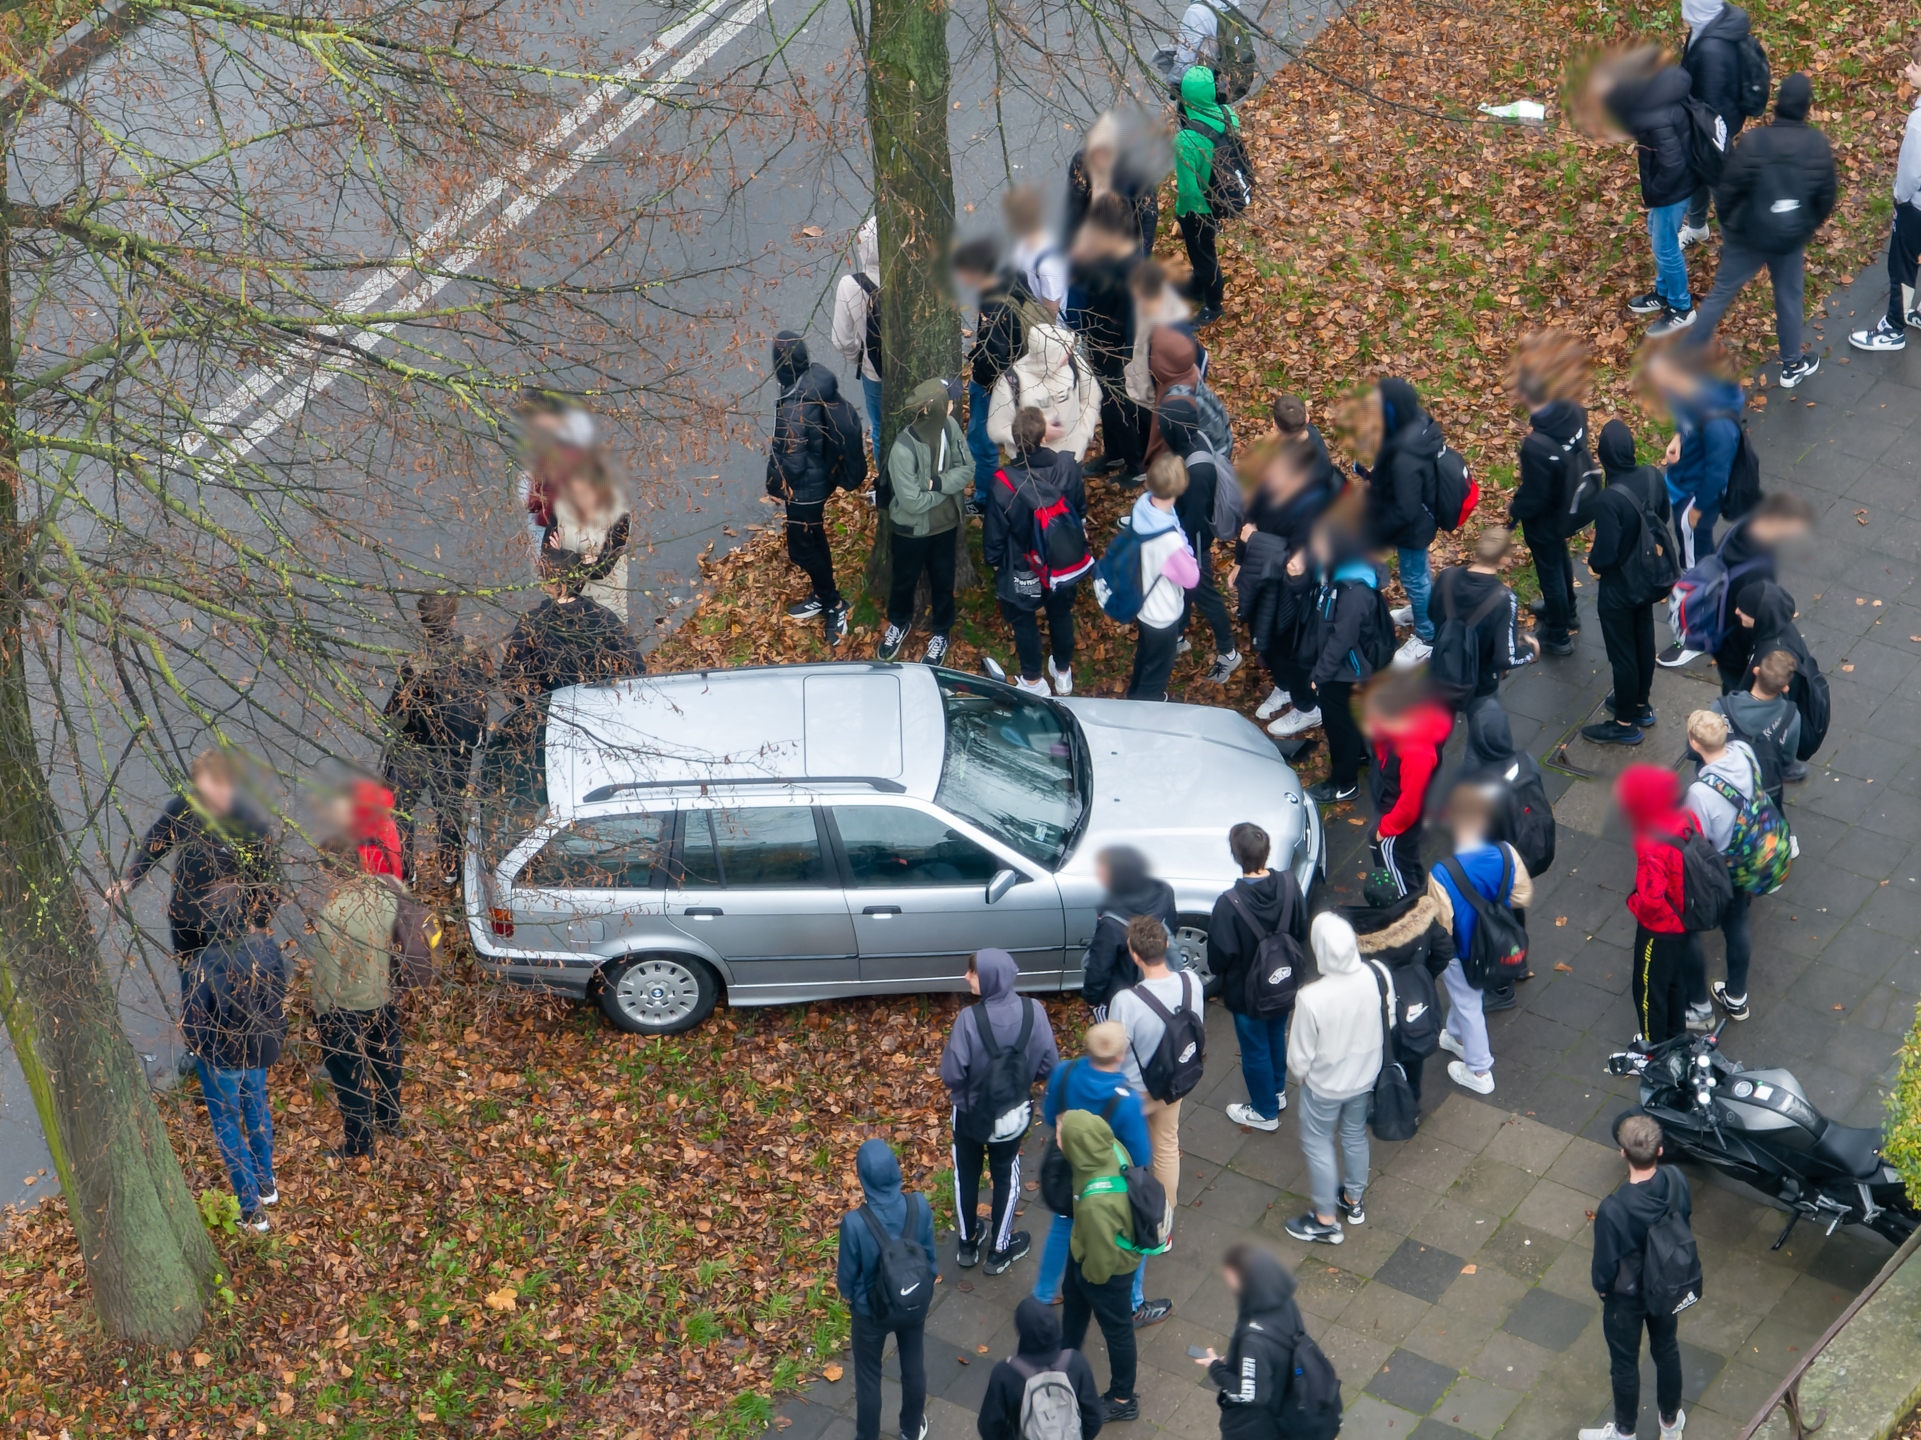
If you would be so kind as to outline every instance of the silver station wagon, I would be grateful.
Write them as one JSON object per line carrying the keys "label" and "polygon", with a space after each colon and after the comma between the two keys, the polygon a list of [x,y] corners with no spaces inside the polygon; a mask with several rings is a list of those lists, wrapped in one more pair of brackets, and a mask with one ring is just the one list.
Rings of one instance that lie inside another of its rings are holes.
{"label": "silver station wagon", "polygon": [[736,1007],[872,994],[964,991],[967,956],[987,946],[1013,953],[1026,991],[1077,989],[1101,894],[1093,858],[1106,845],[1131,844],[1174,889],[1181,915],[1175,949],[1204,971],[1206,922],[1216,896],[1236,878],[1225,835],[1234,822],[1258,822],[1306,891],[1323,862],[1320,817],[1268,737],[1244,716],[1214,707],[1032,696],[994,679],[918,665],[853,662],[659,675],[555,692],[545,712],[489,743],[465,864],[468,924],[481,964],[500,979],[595,1000],[615,1025],[640,1034],[671,1034],[699,1024],[723,995]]}

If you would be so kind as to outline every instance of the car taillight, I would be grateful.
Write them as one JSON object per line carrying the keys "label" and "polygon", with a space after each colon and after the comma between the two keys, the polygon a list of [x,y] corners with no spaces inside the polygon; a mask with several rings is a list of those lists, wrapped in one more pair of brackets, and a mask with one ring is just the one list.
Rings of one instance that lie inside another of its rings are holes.
{"label": "car taillight", "polygon": [[510,938],[516,933],[511,910],[495,907],[490,910],[492,933],[497,936]]}

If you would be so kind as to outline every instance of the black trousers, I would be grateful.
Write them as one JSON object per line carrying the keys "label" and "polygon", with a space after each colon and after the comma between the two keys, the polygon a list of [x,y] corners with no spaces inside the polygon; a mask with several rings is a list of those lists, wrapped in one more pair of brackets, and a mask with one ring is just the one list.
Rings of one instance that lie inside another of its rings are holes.
{"label": "black trousers", "polygon": [[1421,1099],[1425,1057],[1412,1054],[1403,1047],[1397,1033],[1394,1044],[1394,1057],[1404,1070],[1412,1094],[1418,1106]]}
{"label": "black trousers", "polygon": [[1137,640],[1132,675],[1125,698],[1152,701],[1165,700],[1183,628],[1178,623],[1158,628],[1144,623],[1136,623]]}
{"label": "black trousers", "polygon": [[398,1010],[392,1003],[372,1011],[331,1010],[315,1016],[325,1064],[343,1120],[343,1149],[360,1155],[372,1150],[376,1128],[392,1130],[399,1122],[402,1067],[402,1037]]}
{"label": "black trousers", "polygon": [[1189,298],[1204,306],[1219,307],[1223,301],[1225,280],[1218,256],[1219,219],[1214,216],[1195,213],[1178,217],[1178,222],[1193,272],[1188,289]]}
{"label": "black trousers", "polygon": [[931,536],[915,537],[894,526],[892,530],[892,576],[887,611],[889,624],[906,630],[913,620],[915,591],[924,570],[930,582],[932,634],[946,637],[955,624],[954,588],[957,554],[955,533],[951,529]]}
{"label": "black trousers", "polygon": [[1537,578],[1546,608],[1541,624],[1542,638],[1560,643],[1566,641],[1575,617],[1572,568],[1565,538],[1553,532],[1546,520],[1523,521],[1522,532],[1532,556]]}
{"label": "black trousers", "polygon": [[1356,687],[1353,682],[1324,682],[1317,687],[1324,732],[1329,751],[1331,781],[1344,787],[1355,783],[1366,758],[1366,744],[1353,711],[1353,693]]}
{"label": "black trousers", "polygon": [[1105,1393],[1107,1397],[1125,1400],[1134,1396],[1137,1370],[1137,1353],[1132,1304],[1133,1270],[1110,1276],[1104,1283],[1096,1286],[1082,1277],[1080,1263],[1070,1258],[1063,1279],[1062,1342],[1068,1348],[1081,1350],[1091,1318],[1099,1324],[1106,1342],[1110,1367],[1110,1383]]}
{"label": "black trousers", "polygon": [[[1217,654],[1226,655],[1235,652],[1236,646],[1231,621],[1225,600],[1215,581],[1212,563],[1212,545],[1215,538],[1210,528],[1203,526],[1193,531],[1183,531],[1198,560],[1199,579],[1195,589],[1186,592],[1179,629],[1184,636],[1193,609],[1199,608],[1212,633]],[[1218,483],[1236,484],[1231,474],[1221,478]]]}
{"label": "black trousers", "polygon": [[856,1391],[856,1440],[878,1440],[882,1399],[882,1367],[885,1342],[890,1333],[896,1336],[901,1375],[900,1435],[911,1437],[919,1433],[925,1402],[924,1326],[918,1324],[891,1332],[856,1307],[851,1313],[851,1347],[854,1363]]}
{"label": "black trousers", "polygon": [[1597,611],[1602,637],[1613,675],[1614,715],[1622,724],[1635,719],[1648,709],[1656,663],[1656,649],[1652,606],[1643,605],[1627,608],[1605,607]]}
{"label": "black trousers", "polygon": [[1604,1300],[1603,1331],[1609,1353],[1616,1428],[1622,1434],[1632,1433],[1637,1423],[1640,1400],[1639,1356],[1642,1330],[1645,1326],[1656,1371],[1656,1394],[1659,1416],[1671,1421],[1681,1406],[1683,1378],[1678,1345],[1678,1317],[1647,1314],[1638,1298],[1609,1297]]}
{"label": "black trousers", "polygon": [[405,882],[411,885],[415,878],[415,844],[417,813],[423,800],[431,796],[436,822],[437,864],[443,875],[457,875],[462,849],[461,820],[471,753],[466,745],[426,745],[404,741],[396,746],[385,767],[385,779],[395,796],[395,821],[400,840]]}
{"label": "black trousers", "polygon": [[1003,615],[1010,625],[1023,678],[1033,682],[1043,676],[1043,651],[1039,622],[1042,612],[1046,615],[1053,659],[1057,668],[1064,671],[1071,666],[1075,650],[1073,606],[1077,585],[1069,584],[1056,590],[1044,591],[1041,610],[1028,610],[1003,600],[1001,606]]}
{"label": "black trousers", "polygon": [[832,560],[824,525],[824,502],[807,504],[789,501],[786,507],[786,538],[790,560],[808,575],[813,585],[814,596],[829,610],[839,607],[842,599],[834,578]]}
{"label": "black trousers", "polygon": [[[1888,323],[1898,329],[1905,325],[1903,287],[1914,288],[1917,280],[1917,269],[1921,264],[1921,209],[1910,203],[1895,205],[1889,244],[1888,263],[1890,290],[1887,312]],[[1916,296],[1914,304],[1921,309],[1921,296]]]}
{"label": "black trousers", "polygon": [[1684,1034],[1687,1005],[1687,979],[1690,957],[1690,937],[1686,934],[1660,934],[1637,925],[1630,980],[1631,996],[1644,1041],[1651,1046]]}
{"label": "black trousers", "polygon": [[[1020,1137],[998,1142],[975,1140],[955,1132],[952,1145],[956,1192],[957,1221],[962,1245],[983,1245],[993,1251],[1006,1250],[1013,1223],[1013,1196],[1018,1193],[1020,1170]],[[982,1168],[989,1172],[991,1184],[991,1219],[984,1231],[977,1216]]]}
{"label": "black trousers", "polygon": [[1419,821],[1398,836],[1381,836],[1370,842],[1370,850],[1375,866],[1392,876],[1401,898],[1424,891],[1427,883],[1427,869],[1421,855],[1424,838],[1424,824]]}
{"label": "black trousers", "polygon": [[1126,395],[1124,377],[1118,369],[1111,375],[1099,374],[1101,390],[1101,420],[1103,456],[1123,461],[1122,476],[1135,476],[1143,473],[1147,427],[1152,413]]}

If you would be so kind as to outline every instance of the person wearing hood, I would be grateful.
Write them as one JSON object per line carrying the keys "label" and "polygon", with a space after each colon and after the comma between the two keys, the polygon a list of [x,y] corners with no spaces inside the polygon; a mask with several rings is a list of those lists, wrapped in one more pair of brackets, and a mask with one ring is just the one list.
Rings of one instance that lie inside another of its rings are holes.
{"label": "person wearing hood", "polygon": [[[1481,786],[1461,784],[1450,794],[1446,816],[1451,838],[1451,854],[1428,874],[1427,892],[1452,936],[1454,957],[1441,974],[1449,999],[1449,1014],[1439,1044],[1457,1058],[1449,1063],[1448,1074],[1455,1083],[1482,1096],[1493,1092],[1495,1085],[1491,1075],[1492,1057],[1485,1017],[1491,999],[1488,975],[1467,973],[1478,917],[1473,898],[1520,913],[1532,903],[1533,885],[1525,863],[1514,848],[1489,839],[1495,801]],[[1506,998],[1505,1008],[1515,1003],[1510,990]]]}
{"label": "person wearing hood", "polygon": [[953,251],[953,271],[958,287],[978,294],[978,312],[973,345],[966,360],[968,407],[967,441],[975,466],[973,500],[968,508],[978,514],[983,508],[1000,461],[1000,450],[989,433],[990,398],[999,379],[1027,349],[1026,338],[1029,327],[1052,324],[1052,317],[1039,304],[1017,272],[1002,263],[997,243],[984,237],[964,242]]}
{"label": "person wearing hood", "polygon": [[1327,524],[1317,526],[1309,542],[1316,584],[1301,657],[1328,742],[1330,770],[1326,779],[1307,788],[1307,795],[1317,803],[1330,804],[1351,799],[1358,791],[1358,774],[1366,759],[1366,742],[1353,711],[1354,690],[1369,680],[1393,653],[1393,625],[1380,592],[1384,581],[1378,568]]}
{"label": "person wearing hood", "polygon": [[1378,549],[1395,549],[1401,582],[1409,602],[1405,618],[1395,616],[1397,623],[1411,624],[1414,633],[1395,656],[1396,664],[1410,667],[1428,658],[1435,629],[1428,612],[1431,584],[1429,549],[1437,532],[1437,520],[1427,507],[1427,498],[1434,493],[1437,461],[1444,444],[1441,428],[1422,407],[1414,387],[1404,380],[1382,376],[1371,391],[1362,419],[1363,445],[1374,452],[1371,468],[1356,464],[1356,471],[1367,484],[1367,520],[1370,543]]}
{"label": "person wearing hood", "polygon": [[1614,681],[1607,701],[1614,717],[1583,727],[1582,736],[1596,743],[1639,745],[1642,730],[1656,723],[1650,696],[1656,662],[1653,620],[1654,596],[1638,592],[1627,568],[1638,555],[1643,528],[1654,522],[1656,544],[1671,548],[1671,512],[1666,482],[1655,467],[1637,465],[1632,431],[1620,419],[1611,419],[1603,429],[1597,447],[1605,484],[1594,508],[1594,532],[1585,563],[1598,580],[1597,616]]}
{"label": "person wearing hood", "polygon": [[1892,222],[1888,245],[1889,296],[1885,313],[1871,329],[1849,332],[1850,345],[1869,352],[1890,353],[1905,349],[1907,325],[1921,323],[1921,306],[1917,306],[1916,283],[1921,264],[1921,37],[1916,38],[1901,52],[1905,67],[1902,77],[1915,99],[1905,121],[1893,183]]}
{"label": "person wearing hood", "polygon": [[[1032,1122],[1031,1098],[1024,1095],[1012,1109],[996,1112],[985,1093],[993,1054],[1020,1045],[1029,1087],[1047,1078],[1060,1057],[1045,1009],[1037,1001],[1017,994],[1018,970],[1011,954],[989,947],[969,958],[968,986],[981,1000],[961,1011],[948,1038],[938,1069],[953,1108],[953,1158],[956,1194],[958,1262],[963,1269],[980,1263],[983,1244],[987,1249],[986,1274],[999,1275],[1028,1252],[1030,1235],[1013,1231],[1014,1197],[1020,1190],[1020,1146]],[[982,1166],[990,1172],[992,1191],[991,1221],[984,1231],[977,1216]]]}
{"label": "person wearing hood", "polygon": [[[1731,620],[1715,659],[1724,694],[1748,686],[1756,640],[1762,637],[1758,625],[1767,587],[1776,585],[1778,551],[1806,536],[1814,520],[1813,509],[1803,497],[1782,490],[1767,494],[1724,534],[1718,551],[1729,572],[1728,605]],[[1788,616],[1793,614],[1792,597],[1780,592],[1788,604]]]}
{"label": "person wearing hood", "polygon": [[1044,1404],[1070,1400],[1078,1412],[1080,1440],[1094,1440],[1105,1420],[1106,1407],[1085,1355],[1061,1345],[1061,1325],[1049,1305],[1030,1296],[1022,1300],[1015,1311],[1017,1353],[998,1362],[990,1372],[976,1425],[981,1440],[1023,1440],[1022,1419],[1029,1382],[1039,1375],[1058,1374],[1062,1394],[1054,1395],[1049,1385]]}
{"label": "person wearing hood", "polygon": [[1181,124],[1173,142],[1177,188],[1176,215],[1191,267],[1188,296],[1201,307],[1194,322],[1202,328],[1221,318],[1225,281],[1218,254],[1219,229],[1223,218],[1209,203],[1218,143],[1240,128],[1239,116],[1218,100],[1214,70],[1198,64],[1189,67],[1180,82],[1179,111]]}
{"label": "person wearing hood", "polygon": [[882,1399],[882,1364],[885,1345],[890,1333],[896,1338],[901,1390],[900,1435],[907,1440],[926,1440],[925,1408],[924,1324],[891,1331],[883,1327],[871,1293],[881,1277],[881,1248],[860,1211],[864,1208],[885,1231],[923,1249],[938,1284],[939,1264],[935,1246],[931,1206],[923,1196],[903,1191],[903,1174],[893,1149],[882,1139],[871,1138],[862,1143],[855,1160],[864,1196],[863,1206],[845,1214],[840,1224],[836,1281],[839,1293],[850,1312],[856,1395],[856,1440],[878,1440]]}
{"label": "person wearing hood", "polygon": [[1497,700],[1480,706],[1469,715],[1465,759],[1459,779],[1480,786],[1494,802],[1487,829],[1488,841],[1512,846],[1519,854],[1531,878],[1538,879],[1553,865],[1557,840],[1556,820],[1546,794],[1543,769],[1533,757],[1515,746],[1509,717]]}
{"label": "person wearing hood", "polygon": [[1288,1100],[1285,1093],[1288,1011],[1274,1016],[1259,1016],[1248,1011],[1248,973],[1261,942],[1274,933],[1291,937],[1305,961],[1308,908],[1290,869],[1269,869],[1271,837],[1260,826],[1245,821],[1230,828],[1227,845],[1242,875],[1214,903],[1209,925],[1209,995],[1218,998],[1233,1018],[1248,1101],[1227,1104],[1225,1113],[1232,1123],[1263,1131],[1276,1131]]}
{"label": "person wearing hood", "polygon": [[[1435,1050],[1434,1033],[1440,1022],[1438,981],[1454,957],[1452,933],[1432,895],[1425,890],[1388,903],[1336,907],[1335,911],[1355,930],[1359,954],[1364,961],[1384,964],[1395,981],[1397,1022],[1392,1033],[1392,1059],[1401,1066],[1417,1106],[1421,1100],[1425,1061]],[[1418,1048],[1407,1039],[1412,1027],[1425,1031]]]}
{"label": "person wearing hood", "polygon": [[544,598],[540,604],[520,617],[505,646],[500,667],[501,684],[516,704],[534,703],[558,689],[646,674],[646,663],[626,623],[605,606],[578,593],[576,557],[570,552],[542,549],[539,560]]}
{"label": "person wearing hood", "polygon": [[[1726,147],[1731,150],[1747,119],[1741,84],[1741,47],[1750,41],[1751,25],[1745,10],[1724,0],[1682,0],[1681,11],[1689,32],[1680,64],[1689,77],[1691,98],[1706,104],[1726,124]],[[1708,240],[1709,185],[1698,183],[1689,200],[1678,242],[1684,247]],[[1724,245],[1728,232],[1730,209],[1716,188],[1713,194],[1716,209],[1722,218]],[[1721,264],[1727,264],[1725,250]]]}
{"label": "person wearing hood", "polygon": [[914,619],[915,593],[923,572],[930,582],[932,634],[923,660],[933,666],[944,659],[955,618],[954,584],[959,546],[964,544],[962,496],[976,470],[960,425],[951,416],[953,405],[944,382],[932,378],[920,384],[908,398],[909,422],[902,426],[888,455],[887,472],[891,493],[888,514],[892,552],[886,628],[876,654],[882,662],[898,658]]}
{"label": "person wearing hood", "polygon": [[1395,1009],[1392,982],[1379,967],[1362,962],[1354,929],[1338,915],[1324,912],[1313,920],[1310,935],[1318,976],[1298,991],[1289,1038],[1287,1068],[1297,1086],[1301,1142],[1309,1173],[1311,1209],[1286,1224],[1287,1233],[1300,1241],[1341,1244],[1345,1237],[1341,1222],[1362,1224],[1370,1158],[1366,1125],[1374,1088],[1384,1058],[1383,1029]]}
{"label": "person wearing hood", "polygon": [[[1073,523],[1079,525],[1084,555],[1086,503],[1084,481],[1075,458],[1045,446],[1046,422],[1041,410],[1028,405],[1016,414],[1013,428],[1014,456],[996,472],[983,520],[983,555],[996,574],[996,599],[1013,632],[1020,669],[1018,688],[1037,694],[1049,693],[1044,679],[1039,614],[1046,613],[1051,644],[1045,667],[1057,695],[1072,694],[1075,644],[1073,606],[1078,580],[1036,574],[1029,556],[1037,515],[1064,500]],[[1068,523],[1058,517],[1049,528]]]}
{"label": "person wearing hood", "polygon": [[784,503],[786,540],[790,561],[808,575],[813,589],[808,597],[785,607],[790,620],[822,619],[829,648],[838,646],[846,631],[846,608],[834,578],[832,557],[824,520],[825,505],[833,493],[832,442],[824,416],[824,406],[840,402],[838,381],[826,367],[811,361],[805,342],[794,331],[782,330],[773,341],[773,365],[778,397],[767,465],[766,491]]}
{"label": "person wearing hood", "polygon": [[[1679,567],[1686,571],[1715,550],[1714,534],[1736,455],[1743,439],[1745,395],[1740,384],[1697,363],[1706,352],[1689,351],[1684,359],[1666,351],[1655,353],[1647,368],[1648,377],[1668,407],[1675,429],[1664,455],[1667,488],[1680,548]],[[1687,650],[1677,639],[1656,658],[1659,665],[1670,668],[1687,664],[1699,653]]]}
{"label": "person wearing hood", "polygon": [[1126,370],[1134,349],[1132,274],[1141,261],[1133,211],[1119,195],[1111,192],[1096,196],[1074,236],[1069,254],[1071,289],[1064,322],[1079,338],[1079,358],[1099,381],[1103,455],[1088,474],[1119,474],[1127,485],[1143,471],[1147,412],[1126,393]]}
{"label": "person wearing hood", "polygon": [[1636,763],[1624,769],[1615,783],[1615,797],[1631,832],[1636,870],[1633,890],[1625,903],[1637,925],[1630,967],[1630,990],[1642,1043],[1651,1047],[1686,1033],[1687,983],[1689,940],[1682,917],[1685,892],[1681,843],[1699,827],[1693,815],[1681,807],[1679,778],[1671,769]]}
{"label": "person wearing hood", "polygon": [[1069,162],[1063,231],[1071,238],[1078,235],[1101,196],[1113,194],[1123,206],[1116,229],[1131,242],[1134,256],[1150,255],[1158,227],[1160,176],[1143,173],[1135,161],[1141,147],[1129,145],[1119,116],[1112,110],[1103,113],[1088,130],[1085,142]]}
{"label": "person wearing hood", "polygon": [[1138,537],[1139,584],[1144,598],[1136,619],[1136,646],[1132,674],[1125,698],[1164,702],[1177,655],[1188,604],[1187,593],[1199,583],[1202,571],[1175,509],[1189,485],[1184,461],[1167,453],[1148,466],[1144,493],[1138,497],[1130,513],[1130,526]]}
{"label": "person wearing hood", "polygon": [[1521,343],[1509,382],[1513,395],[1529,411],[1531,427],[1519,450],[1517,484],[1510,505],[1510,526],[1520,528],[1532,558],[1543,602],[1538,644],[1551,654],[1572,654],[1570,631],[1579,628],[1567,540],[1588,523],[1592,497],[1584,493],[1583,480],[1592,471],[1584,401],[1589,384],[1590,355],[1584,340],[1565,331],[1545,331],[1527,335]]}
{"label": "person wearing hood", "polygon": [[870,434],[870,446],[878,463],[882,396],[880,335],[878,301],[880,278],[877,217],[869,215],[857,232],[858,268],[841,277],[836,288],[830,334],[832,348],[854,368],[860,382]]}
{"label": "person wearing hood", "polygon": [[[1686,803],[1709,842],[1725,856],[1733,843],[1735,825],[1743,807],[1764,792],[1761,765],[1751,745],[1732,736],[1726,715],[1714,710],[1696,710],[1687,719],[1687,737],[1698,764],[1697,777],[1686,791]],[[1736,883],[1721,922],[1727,978],[1707,984],[1705,958],[1698,933],[1689,934],[1688,997],[1687,1028],[1702,1032],[1711,1026],[1715,1002],[1735,1018],[1749,1018],[1748,974],[1752,957],[1750,917],[1751,894]]]}
{"label": "person wearing hood", "polygon": [[1687,107],[1692,85],[1690,75],[1652,44],[1595,68],[1594,94],[1617,125],[1635,140],[1640,183],[1655,271],[1654,289],[1627,302],[1631,314],[1658,316],[1646,334],[1656,339],[1693,326],[1696,317],[1679,233],[1699,180],[1692,156],[1692,129]]}
{"label": "person wearing hood", "polygon": [[1684,1380],[1675,1315],[1651,1313],[1643,1302],[1641,1284],[1648,1230],[1673,1207],[1685,1221],[1691,1220],[1691,1192],[1680,1169],[1660,1166],[1664,1138],[1659,1123],[1637,1107],[1615,1122],[1614,1137],[1628,1168],[1627,1181],[1601,1200],[1594,1213],[1590,1279],[1603,1304],[1603,1332],[1609,1352],[1614,1409],[1612,1417],[1604,1426],[1579,1430],[1577,1440],[1634,1440],[1640,1405],[1640,1344],[1644,1327],[1656,1373],[1657,1418],[1661,1440],[1681,1440],[1686,1418],[1681,1406]]}
{"label": "person wearing hood", "polygon": [[1063,1282],[1062,1342],[1071,1349],[1081,1349],[1091,1319],[1098,1322],[1105,1340],[1110,1370],[1109,1384],[1104,1394],[1104,1423],[1131,1421],[1140,1416],[1135,1387],[1138,1359],[1132,1304],[1133,1275],[1140,1263],[1131,1205],[1117,1158],[1114,1131],[1097,1113],[1071,1109],[1061,1114],[1057,1141],[1073,1172],[1075,1202],[1068,1263]]}
{"label": "person wearing hood", "polygon": [[1511,532],[1501,526],[1489,526],[1475,537],[1468,565],[1447,567],[1438,573],[1429,609],[1439,626],[1459,616],[1469,631],[1475,654],[1474,691],[1459,707],[1469,715],[1495,695],[1501,680],[1510,670],[1538,661],[1542,641],[1519,632],[1519,599],[1501,578],[1501,567],[1511,552]]}
{"label": "person wearing hood", "polygon": [[1824,134],[1806,123],[1813,95],[1808,77],[1794,72],[1780,86],[1773,123],[1748,134],[1730,148],[1715,195],[1724,237],[1712,290],[1699,308],[1699,321],[1688,342],[1705,343],[1734,299],[1765,265],[1773,292],[1780,360],[1779,384],[1791,390],[1819,370],[1820,355],[1803,347],[1804,248],[1835,208],[1838,182],[1833,150]]}
{"label": "person wearing hood", "polygon": [[1241,663],[1230,615],[1214,579],[1212,554],[1215,536],[1212,526],[1219,486],[1238,487],[1238,479],[1229,463],[1217,456],[1203,433],[1200,407],[1192,395],[1169,395],[1160,403],[1155,422],[1168,454],[1182,457],[1188,485],[1176,501],[1176,512],[1188,549],[1197,558],[1198,582],[1188,593],[1177,628],[1184,638],[1192,611],[1197,607],[1207,623],[1217,648],[1204,680],[1209,684],[1224,685]]}
{"label": "person wearing hood", "polygon": [[1145,915],[1156,918],[1171,931],[1178,916],[1173,888],[1150,874],[1146,857],[1135,848],[1123,845],[1104,848],[1095,856],[1095,878],[1103,888],[1103,897],[1098,909],[1094,933],[1083,960],[1082,996],[1097,1022],[1107,1020],[1109,1003],[1116,992],[1138,982],[1141,974],[1127,951],[1126,928],[1135,917]]}
{"label": "person wearing hood", "polygon": [[[1146,362],[1151,384],[1151,393],[1143,399],[1157,411],[1149,426],[1146,460],[1150,462],[1159,455],[1170,451],[1169,442],[1162,432],[1159,411],[1170,389],[1176,385],[1185,386],[1194,392],[1203,383],[1199,367],[1202,351],[1197,341],[1183,330],[1164,324],[1157,326],[1149,333],[1146,348]],[[1173,453],[1185,455],[1186,451],[1174,446]],[[1194,423],[1199,423],[1197,406]]]}
{"label": "person wearing hood", "polygon": [[1287,1440],[1281,1419],[1283,1403],[1295,1371],[1295,1351],[1306,1330],[1295,1296],[1295,1276],[1272,1254],[1245,1241],[1230,1248],[1223,1260],[1223,1277],[1237,1304],[1236,1323],[1226,1356],[1217,1355],[1211,1347],[1195,1359],[1216,1388],[1221,1440]]}
{"label": "person wearing hood", "polygon": [[1027,328],[1025,348],[995,379],[986,405],[985,436],[1007,453],[1017,449],[1013,433],[1013,421],[1021,408],[1038,407],[1047,423],[1044,444],[1056,453],[1083,460],[1101,415],[1102,395],[1100,383],[1079,351],[1079,343],[1074,333],[1056,324],[1034,324]]}
{"label": "person wearing hood", "polygon": [[383,714],[390,736],[384,766],[384,780],[395,795],[398,835],[403,861],[403,879],[413,884],[416,813],[431,795],[438,835],[436,857],[443,886],[458,887],[464,806],[473,755],[484,735],[493,666],[489,652],[471,645],[457,630],[458,596],[438,593],[420,596],[415,604],[423,637],[419,651],[401,662]]}
{"label": "person wearing hood", "polygon": [[1371,752],[1368,774],[1370,797],[1377,817],[1370,843],[1371,858],[1395,899],[1420,890],[1427,881],[1421,853],[1425,837],[1425,816],[1439,775],[1441,751],[1453,733],[1454,715],[1445,705],[1390,682],[1371,687],[1364,698],[1362,727]]}

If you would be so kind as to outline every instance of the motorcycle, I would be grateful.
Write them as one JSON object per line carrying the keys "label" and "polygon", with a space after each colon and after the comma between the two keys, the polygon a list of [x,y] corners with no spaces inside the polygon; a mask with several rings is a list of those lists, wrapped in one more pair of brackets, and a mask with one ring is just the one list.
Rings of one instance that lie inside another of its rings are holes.
{"label": "motorcycle", "polygon": [[1633,1048],[1611,1055],[1605,1068],[1613,1076],[1639,1076],[1641,1106],[1662,1125],[1668,1154],[1692,1157],[1761,1191],[1789,1210],[1789,1220],[1771,1248],[1779,1250],[1803,1219],[1824,1223],[1827,1236],[1843,1224],[1863,1224],[1900,1246],[1921,1222],[1900,1175],[1881,1157],[1882,1131],[1832,1122],[1812,1106],[1799,1082],[1787,1069],[1748,1069],[1720,1053],[1719,1040],[1725,1017],[1710,1032],[1680,1036],[1648,1049]]}

